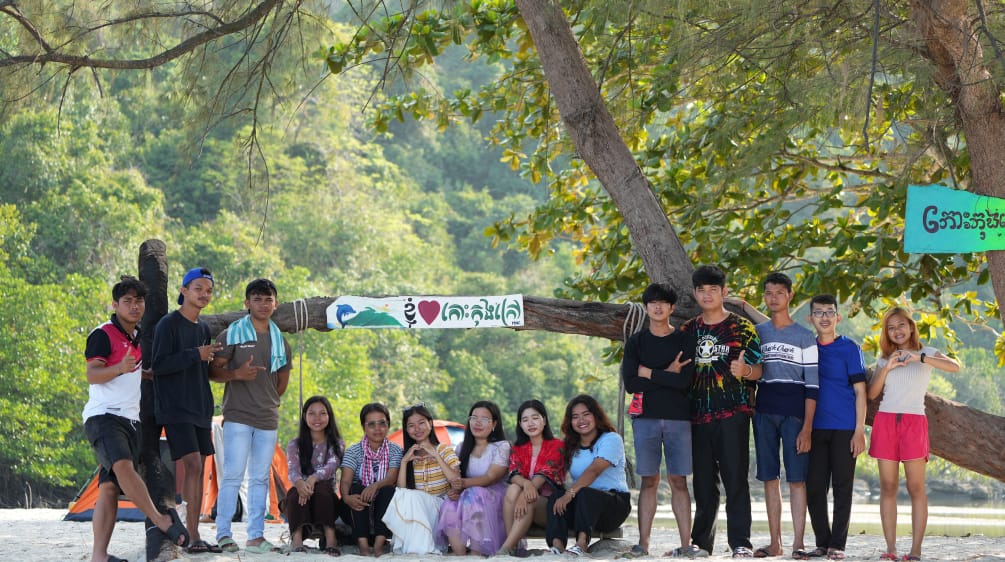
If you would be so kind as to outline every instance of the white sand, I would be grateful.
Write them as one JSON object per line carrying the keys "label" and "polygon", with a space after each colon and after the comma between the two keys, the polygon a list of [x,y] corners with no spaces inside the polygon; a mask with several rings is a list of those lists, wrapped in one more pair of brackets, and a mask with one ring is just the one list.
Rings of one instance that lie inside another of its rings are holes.
{"label": "white sand", "polygon": [[[90,559],[92,540],[91,523],[62,522],[65,510],[45,509],[0,509],[0,559],[48,562],[85,561]],[[1000,534],[1005,527],[1005,510],[979,510],[979,518],[958,519],[958,510],[933,508],[929,526],[955,530],[949,533],[957,536],[928,536],[924,542],[924,560],[1005,561],[1005,538],[992,538],[983,533]],[[855,506],[847,549],[848,560],[877,560],[884,549],[884,542],[878,531],[878,511],[876,506]],[[245,523],[234,523],[235,539],[243,549],[237,553],[191,555],[181,551],[171,554],[175,559],[205,562],[240,561],[264,562],[324,560],[328,558],[316,551],[308,554],[248,554],[244,552]],[[144,524],[119,522],[112,538],[111,553],[135,562],[144,560]],[[654,558],[677,545],[676,531],[661,509],[657,525],[654,531],[650,550]],[[612,560],[631,547],[638,535],[634,523],[625,525],[625,539],[604,542],[591,555],[595,560]],[[288,545],[287,527],[281,524],[266,524],[266,538],[277,545]],[[729,558],[721,509],[716,548],[712,560]],[[396,562],[431,560],[446,562],[447,558],[439,556],[383,556],[381,561]],[[214,542],[215,530],[213,523],[203,523],[200,530],[203,538]],[[755,529],[764,526],[763,504],[754,504]],[[755,548],[767,544],[767,533],[755,531],[752,541]],[[542,561],[570,561],[570,556],[541,555],[530,559]],[[345,547],[343,557],[348,562],[365,560],[355,554],[355,548]],[[906,530],[898,540],[898,548],[903,555],[910,545]],[[530,542],[531,549],[544,549],[544,541],[537,539]],[[899,523],[909,525],[908,513],[901,512]],[[807,524],[807,545],[813,546],[812,531]],[[786,522],[784,540],[791,541],[791,533]],[[786,543],[784,559],[789,559],[790,549]],[[499,560],[514,562],[522,559],[506,557]],[[473,562],[477,557],[462,557]]]}

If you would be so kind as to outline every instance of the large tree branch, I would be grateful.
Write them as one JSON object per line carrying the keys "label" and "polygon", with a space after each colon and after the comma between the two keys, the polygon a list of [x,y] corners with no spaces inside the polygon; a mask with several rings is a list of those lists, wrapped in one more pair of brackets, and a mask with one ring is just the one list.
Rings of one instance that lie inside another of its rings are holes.
{"label": "large tree branch", "polygon": [[41,52],[31,54],[11,55],[0,59],[0,68],[19,65],[42,65],[48,63],[63,64],[75,69],[82,67],[114,69],[150,69],[158,67],[191,52],[200,46],[250,27],[263,19],[274,9],[281,4],[283,0],[264,0],[239,19],[213,27],[192,36],[173,47],[148,58],[138,59],[100,59],[92,58],[85,54],[72,54],[53,49],[31,22],[24,18],[16,8],[11,5],[0,7],[0,11],[12,17],[34,37],[41,47]]}

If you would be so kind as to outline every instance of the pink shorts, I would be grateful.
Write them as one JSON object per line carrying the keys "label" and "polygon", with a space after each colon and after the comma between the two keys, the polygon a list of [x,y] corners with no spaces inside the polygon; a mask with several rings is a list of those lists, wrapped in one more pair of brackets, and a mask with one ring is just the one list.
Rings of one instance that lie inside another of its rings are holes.
{"label": "pink shorts", "polygon": [[928,424],[926,415],[908,414],[897,414],[885,412],[878,412],[875,416],[872,427],[869,454],[873,458],[900,462],[920,459],[929,460],[929,443]]}

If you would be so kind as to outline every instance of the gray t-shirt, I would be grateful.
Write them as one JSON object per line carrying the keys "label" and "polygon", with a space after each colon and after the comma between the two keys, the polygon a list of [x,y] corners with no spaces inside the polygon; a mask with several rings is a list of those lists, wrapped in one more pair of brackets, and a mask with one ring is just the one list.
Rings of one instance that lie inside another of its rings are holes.
{"label": "gray t-shirt", "polygon": [[[267,371],[260,373],[254,381],[229,381],[225,386],[222,411],[225,422],[234,422],[265,430],[278,430],[280,398],[278,392],[278,372],[269,372],[271,361],[271,339],[268,332],[258,333],[257,342],[248,342],[231,346],[226,345],[227,330],[223,330],[216,340],[225,346],[216,356],[229,358],[226,369],[237,369],[253,356],[253,365],[263,366]],[[291,350],[284,337],[283,343],[288,361],[280,370],[289,372],[291,366],[290,362]]]}

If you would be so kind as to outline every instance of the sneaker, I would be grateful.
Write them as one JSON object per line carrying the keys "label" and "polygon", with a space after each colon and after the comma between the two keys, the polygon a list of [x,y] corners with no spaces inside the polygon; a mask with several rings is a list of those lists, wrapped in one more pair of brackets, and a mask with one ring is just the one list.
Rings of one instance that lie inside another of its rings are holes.
{"label": "sneaker", "polygon": [[732,558],[753,558],[754,554],[752,550],[744,546],[739,546],[734,548],[732,554]]}
{"label": "sneaker", "polygon": [[664,555],[673,558],[689,558],[689,559],[709,557],[710,553],[694,544],[692,544],[685,547],[679,547]]}

